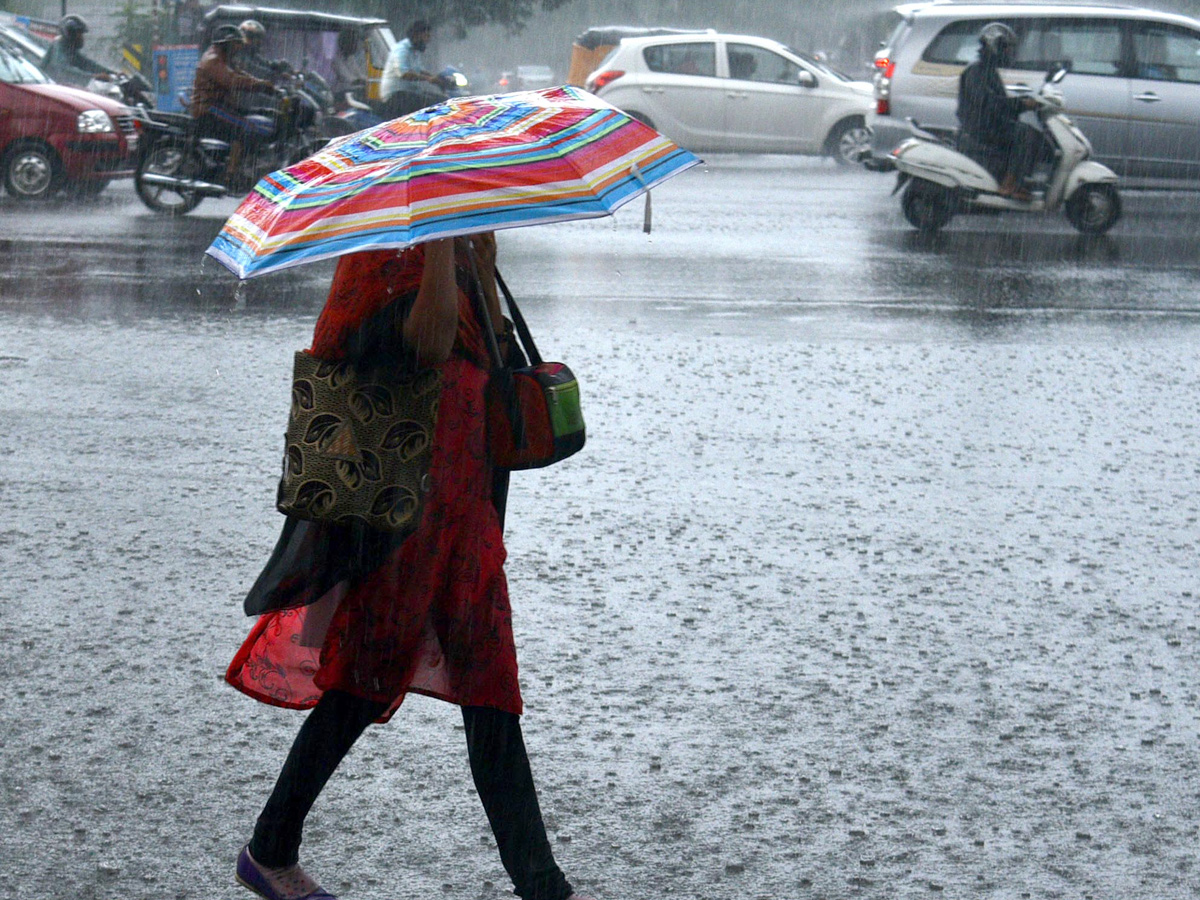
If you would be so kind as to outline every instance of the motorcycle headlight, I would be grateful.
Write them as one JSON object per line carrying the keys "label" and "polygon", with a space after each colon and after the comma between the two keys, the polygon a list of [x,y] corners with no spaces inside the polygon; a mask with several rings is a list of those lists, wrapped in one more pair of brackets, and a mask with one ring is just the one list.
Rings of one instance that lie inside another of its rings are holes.
{"label": "motorcycle headlight", "polygon": [[77,132],[91,134],[98,133],[112,133],[115,129],[113,123],[108,114],[101,110],[88,110],[79,114],[77,118]]}
{"label": "motorcycle headlight", "polygon": [[469,82],[466,76],[460,72],[455,72],[453,76],[455,85],[460,88],[465,88],[468,86]]}

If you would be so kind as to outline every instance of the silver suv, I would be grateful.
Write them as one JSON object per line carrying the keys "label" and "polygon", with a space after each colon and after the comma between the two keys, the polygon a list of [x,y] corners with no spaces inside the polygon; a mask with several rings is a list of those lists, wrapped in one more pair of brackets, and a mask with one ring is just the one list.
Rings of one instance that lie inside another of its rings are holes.
{"label": "silver suv", "polygon": [[872,163],[881,164],[896,145],[911,133],[908,118],[924,127],[955,128],[959,74],[977,55],[979,30],[990,21],[1002,21],[1017,33],[1019,42],[1012,67],[1000,71],[1008,90],[1015,95],[1038,90],[1047,71],[1065,62],[1070,70],[1061,85],[1067,112],[1094,145],[1093,157],[1114,169],[1127,187],[1200,189],[1200,22],[1182,16],[1129,7],[1095,5],[931,3],[897,6],[900,22],[875,58],[875,111],[868,121],[872,131]]}

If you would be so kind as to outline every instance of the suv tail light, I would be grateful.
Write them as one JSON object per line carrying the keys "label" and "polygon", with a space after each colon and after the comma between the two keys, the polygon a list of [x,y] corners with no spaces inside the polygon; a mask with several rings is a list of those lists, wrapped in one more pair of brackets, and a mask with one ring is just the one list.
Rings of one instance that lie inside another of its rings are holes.
{"label": "suv tail light", "polygon": [[874,64],[876,71],[874,79],[874,90],[876,101],[876,115],[885,116],[890,114],[890,84],[896,68],[895,60],[888,56],[885,50],[875,57]]}
{"label": "suv tail light", "polygon": [[597,74],[590,79],[586,85],[586,89],[594,93],[598,91],[626,74],[623,70],[606,70]]}

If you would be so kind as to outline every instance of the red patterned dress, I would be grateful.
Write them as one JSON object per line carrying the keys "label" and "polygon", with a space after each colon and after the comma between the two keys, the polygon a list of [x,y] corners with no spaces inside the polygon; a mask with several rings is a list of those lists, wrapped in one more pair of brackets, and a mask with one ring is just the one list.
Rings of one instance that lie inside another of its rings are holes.
{"label": "red patterned dress", "polygon": [[[505,554],[500,520],[493,502],[493,473],[487,452],[484,390],[488,376],[488,358],[483,336],[467,296],[459,290],[459,327],[451,358],[441,365],[443,384],[430,466],[431,486],[418,530],[388,550],[368,573],[338,581],[303,605],[269,611],[259,618],[228,668],[226,681],[262,702],[293,708],[312,708],[324,691],[334,689],[390,705],[380,721],[389,719],[408,692],[418,692],[464,706],[486,706],[517,714],[523,712],[504,565]],[[345,256],[338,265],[330,295],[316,326],[312,353],[322,359],[344,359],[348,339],[364,321],[418,288],[424,255],[419,246],[403,253],[374,251]]]}

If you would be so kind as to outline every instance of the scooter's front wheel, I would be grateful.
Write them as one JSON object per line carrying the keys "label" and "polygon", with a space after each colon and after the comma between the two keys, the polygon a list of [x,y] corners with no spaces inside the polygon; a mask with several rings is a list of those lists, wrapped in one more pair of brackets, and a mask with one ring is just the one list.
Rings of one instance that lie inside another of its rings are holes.
{"label": "scooter's front wheel", "polygon": [[1064,212],[1069,222],[1079,231],[1086,234],[1104,234],[1114,225],[1121,215],[1121,205],[1120,198],[1115,186],[1108,184],[1088,184],[1077,189],[1067,201]]}
{"label": "scooter's front wheel", "polygon": [[923,233],[936,233],[951,221],[954,213],[955,199],[953,194],[949,189],[937,184],[921,179],[913,179],[902,196],[902,210],[908,222]]}

